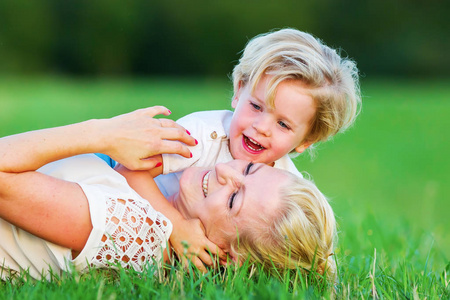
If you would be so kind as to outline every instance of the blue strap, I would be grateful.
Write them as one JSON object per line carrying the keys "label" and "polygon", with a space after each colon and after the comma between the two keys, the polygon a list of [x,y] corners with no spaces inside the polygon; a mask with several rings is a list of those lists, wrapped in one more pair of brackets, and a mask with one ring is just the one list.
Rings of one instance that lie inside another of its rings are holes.
{"label": "blue strap", "polygon": [[95,153],[96,157],[97,156],[106,162],[110,167],[114,168],[116,166],[117,162],[112,159],[107,155],[100,153]]}

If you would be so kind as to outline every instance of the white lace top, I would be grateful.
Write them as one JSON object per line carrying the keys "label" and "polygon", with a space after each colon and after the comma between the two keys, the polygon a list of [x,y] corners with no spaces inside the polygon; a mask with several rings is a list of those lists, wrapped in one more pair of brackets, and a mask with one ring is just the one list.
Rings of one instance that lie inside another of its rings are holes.
{"label": "white lace top", "polygon": [[71,271],[73,265],[80,272],[90,267],[101,268],[114,268],[119,264],[126,268],[132,268],[137,271],[142,271],[145,265],[160,262],[172,230],[172,224],[165,216],[153,209],[149,202],[143,199],[129,187],[124,177],[113,170],[105,163],[94,155],[81,155],[52,163],[43,167],[39,171],[62,179],[77,182],[83,190],[88,200],[93,229],[84,248],[76,258],[72,259],[70,249],[64,248],[38,238],[0,219],[0,278],[8,278],[10,274],[27,270],[34,278],[50,277],[49,270],[59,273]]}
{"label": "white lace top", "polygon": [[91,262],[91,266],[100,268],[109,266],[112,264],[119,263],[125,268],[130,267],[141,272],[145,264],[150,263],[161,258],[162,244],[167,240],[164,233],[168,231],[170,222],[162,215],[154,212],[152,208],[149,204],[142,201],[137,201],[133,199],[108,198],[107,202],[106,229],[101,239],[101,247]]}

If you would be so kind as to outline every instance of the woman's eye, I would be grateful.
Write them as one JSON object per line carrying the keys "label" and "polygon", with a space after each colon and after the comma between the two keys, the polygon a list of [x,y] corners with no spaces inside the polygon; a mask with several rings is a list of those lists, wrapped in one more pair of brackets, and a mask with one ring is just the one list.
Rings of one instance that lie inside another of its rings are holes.
{"label": "woman's eye", "polygon": [[251,167],[255,164],[252,162],[250,162],[247,166],[244,172],[244,175],[248,175],[250,171]]}
{"label": "woman's eye", "polygon": [[257,110],[261,110],[261,106],[258,105],[252,102],[250,102],[250,104],[253,108],[253,109]]}
{"label": "woman's eye", "polygon": [[236,192],[232,194],[231,195],[229,201],[229,209],[232,209],[235,198],[237,194]]}
{"label": "woman's eye", "polygon": [[282,121],[279,121],[278,124],[283,128],[290,129],[290,128],[287,124]]}

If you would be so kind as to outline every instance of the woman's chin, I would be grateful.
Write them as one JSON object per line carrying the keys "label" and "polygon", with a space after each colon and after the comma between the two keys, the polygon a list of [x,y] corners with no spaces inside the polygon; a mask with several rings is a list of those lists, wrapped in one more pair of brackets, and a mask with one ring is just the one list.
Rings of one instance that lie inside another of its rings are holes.
{"label": "woman's chin", "polygon": [[182,174],[179,182],[180,188],[180,195],[183,199],[183,201],[195,202],[200,201],[204,198],[202,186],[203,182],[203,177],[205,173],[205,168],[196,168],[192,167],[185,170]]}
{"label": "woman's chin", "polygon": [[203,199],[203,194],[200,183],[201,183],[200,176],[198,176],[198,172],[194,172],[193,168],[189,168],[183,172],[179,182],[180,186],[179,192],[174,199],[176,207],[185,218],[195,218],[197,214],[195,213],[194,209],[197,203]]}

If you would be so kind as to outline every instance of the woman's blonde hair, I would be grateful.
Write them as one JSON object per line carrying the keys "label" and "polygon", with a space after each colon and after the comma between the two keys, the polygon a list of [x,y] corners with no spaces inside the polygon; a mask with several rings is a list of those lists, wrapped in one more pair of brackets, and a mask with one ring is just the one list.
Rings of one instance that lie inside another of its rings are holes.
{"label": "woman's blonde hair", "polygon": [[361,98],[360,94],[358,70],[355,63],[347,58],[343,58],[334,50],[325,45],[318,39],[307,33],[288,28],[256,36],[247,44],[239,61],[232,73],[234,89],[235,94],[240,87],[250,84],[252,93],[261,79],[265,75],[273,76],[270,81],[267,96],[268,105],[274,106],[274,99],[277,87],[282,82],[286,80],[298,80],[314,100],[316,107],[316,113],[310,124],[310,129],[306,136],[304,141],[314,143],[326,140],[337,133],[346,129],[353,123],[360,110]]}
{"label": "woman's blonde hair", "polygon": [[248,259],[252,262],[257,262],[269,269],[274,268],[282,270],[299,268],[306,271],[314,271],[320,274],[326,274],[327,278],[334,278],[336,270],[335,262],[332,256],[336,238],[336,223],[333,211],[326,198],[319,190],[313,182],[286,172],[288,175],[288,179],[281,189],[281,203],[277,213],[272,217],[261,218],[252,225],[241,228],[239,234],[231,242],[231,249],[241,259]]}

